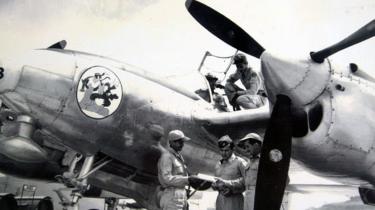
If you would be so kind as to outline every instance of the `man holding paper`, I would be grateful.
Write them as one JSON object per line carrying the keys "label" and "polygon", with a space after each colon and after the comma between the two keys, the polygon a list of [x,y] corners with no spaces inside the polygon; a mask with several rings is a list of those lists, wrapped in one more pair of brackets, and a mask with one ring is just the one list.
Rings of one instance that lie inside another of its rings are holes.
{"label": "man holding paper", "polygon": [[218,144],[222,158],[217,164],[215,168],[215,176],[217,177],[217,181],[212,184],[212,188],[219,192],[216,202],[216,210],[243,210],[244,198],[242,192],[245,190],[243,177],[245,177],[244,171],[245,171],[247,164],[245,160],[237,156],[233,152],[234,144],[231,138],[227,135],[222,137],[218,140]]}
{"label": "man holding paper", "polygon": [[158,178],[163,190],[161,194],[160,205],[162,210],[188,210],[187,193],[185,188],[194,177],[189,177],[186,165],[183,158],[180,153],[184,145],[184,142],[190,140],[190,138],[184,135],[183,131],[177,130],[171,130],[168,135],[168,140],[170,148],[162,150],[162,154],[158,162]]}

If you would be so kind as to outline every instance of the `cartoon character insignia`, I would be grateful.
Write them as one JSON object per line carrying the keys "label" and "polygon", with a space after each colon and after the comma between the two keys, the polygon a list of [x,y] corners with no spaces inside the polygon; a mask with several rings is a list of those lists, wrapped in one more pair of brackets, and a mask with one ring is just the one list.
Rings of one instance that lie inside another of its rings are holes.
{"label": "cartoon character insignia", "polygon": [[78,103],[83,113],[92,118],[101,119],[106,117],[110,115],[115,111],[116,111],[121,101],[122,95],[122,87],[118,78],[113,72],[106,68],[98,66],[87,69],[83,74],[80,79],[77,90],[77,97]]}

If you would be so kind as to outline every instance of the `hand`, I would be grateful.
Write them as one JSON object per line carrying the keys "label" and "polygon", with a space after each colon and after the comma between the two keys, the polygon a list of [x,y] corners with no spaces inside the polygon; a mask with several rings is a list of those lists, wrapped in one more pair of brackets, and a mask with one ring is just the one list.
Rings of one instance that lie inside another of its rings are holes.
{"label": "hand", "polygon": [[220,179],[216,179],[218,180],[212,184],[212,188],[215,190],[219,191],[222,195],[227,196],[231,195],[231,191],[229,183],[227,180]]}
{"label": "hand", "polygon": [[222,179],[217,179],[216,182],[213,183],[213,187],[217,189],[219,191],[220,191],[227,187],[226,185],[226,181]]}
{"label": "hand", "polygon": [[218,179],[214,182],[213,182],[211,186],[213,190],[219,191],[220,190],[223,188],[222,182],[218,181],[221,179]]}
{"label": "hand", "polygon": [[226,187],[220,191],[222,195],[223,194],[225,196],[230,196],[231,195],[231,191],[230,188]]}

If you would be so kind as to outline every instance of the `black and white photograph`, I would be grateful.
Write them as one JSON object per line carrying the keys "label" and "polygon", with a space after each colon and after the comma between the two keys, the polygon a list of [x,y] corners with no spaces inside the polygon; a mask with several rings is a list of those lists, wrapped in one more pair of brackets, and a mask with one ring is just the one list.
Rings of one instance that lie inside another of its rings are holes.
{"label": "black and white photograph", "polygon": [[375,17],[375,0],[317,0],[313,1],[235,0],[0,0],[0,210],[315,210],[369,210],[375,208]]}

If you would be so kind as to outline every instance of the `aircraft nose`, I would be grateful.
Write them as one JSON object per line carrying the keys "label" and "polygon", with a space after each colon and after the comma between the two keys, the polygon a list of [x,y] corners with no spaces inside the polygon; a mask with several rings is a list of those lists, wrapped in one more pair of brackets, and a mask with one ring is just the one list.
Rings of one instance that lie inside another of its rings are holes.
{"label": "aircraft nose", "polygon": [[273,55],[267,52],[264,52],[261,57],[261,66],[269,99],[273,103],[275,103],[277,94],[288,95],[295,105],[304,105],[309,103],[322,93],[329,81],[331,73],[330,72],[330,66],[327,60],[323,64],[314,63],[310,58],[297,60],[295,59],[284,59]]}

